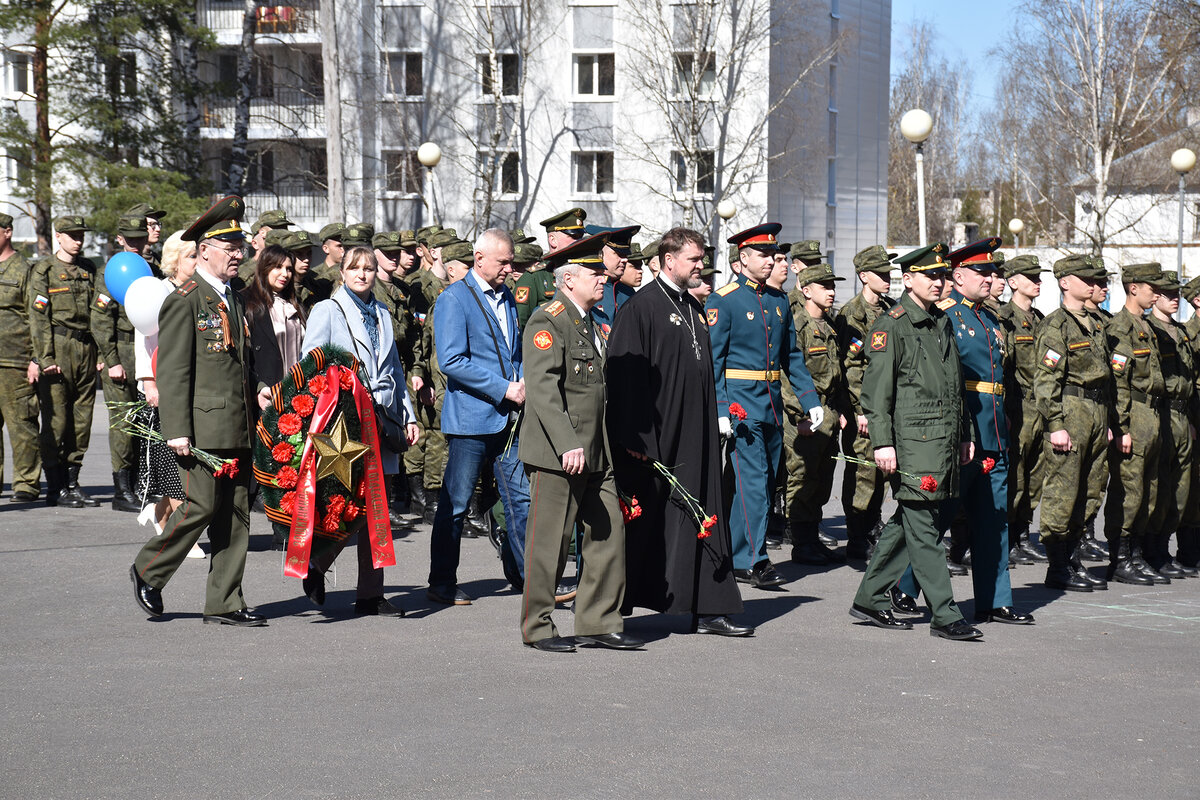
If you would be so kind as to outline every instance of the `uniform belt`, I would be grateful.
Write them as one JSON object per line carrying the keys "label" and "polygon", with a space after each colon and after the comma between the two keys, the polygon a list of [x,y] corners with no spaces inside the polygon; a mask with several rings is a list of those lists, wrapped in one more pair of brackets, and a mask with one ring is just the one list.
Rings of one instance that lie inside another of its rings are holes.
{"label": "uniform belt", "polygon": [[1103,389],[1095,388],[1088,388],[1072,385],[1065,385],[1062,390],[1063,396],[1073,396],[1093,401],[1099,403],[1103,403],[1107,401],[1107,395]]}
{"label": "uniform belt", "polygon": [[979,393],[998,395],[1004,396],[1004,388],[1003,384],[983,381],[965,380],[964,385],[966,390]]}
{"label": "uniform belt", "polygon": [[725,377],[728,379],[733,379],[759,381],[777,381],[781,380],[782,374],[781,370],[762,371],[756,370],[730,369],[725,369]]}
{"label": "uniform belt", "polygon": [[1187,411],[1190,404],[1190,398],[1181,398],[1173,398],[1169,400],[1169,405],[1172,410],[1180,412],[1184,412]]}
{"label": "uniform belt", "polygon": [[131,343],[135,340],[135,336],[134,332],[116,331],[116,341],[121,342]]}
{"label": "uniform belt", "polygon": [[92,339],[90,332],[71,329],[63,326],[53,325],[51,330],[55,334],[65,336],[84,343],[90,343]]}
{"label": "uniform belt", "polygon": [[1130,396],[1133,401],[1146,405],[1154,409],[1161,409],[1164,404],[1165,397],[1161,396],[1152,395],[1136,390],[1130,390]]}

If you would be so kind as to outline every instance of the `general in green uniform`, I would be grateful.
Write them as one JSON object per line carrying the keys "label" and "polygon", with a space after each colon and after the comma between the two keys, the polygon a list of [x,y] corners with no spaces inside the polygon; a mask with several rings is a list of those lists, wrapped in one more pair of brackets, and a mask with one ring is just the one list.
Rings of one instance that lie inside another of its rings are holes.
{"label": "general in green uniform", "polygon": [[[35,362],[30,329],[30,303],[31,268],[28,261],[11,246],[13,219],[10,215],[0,213],[0,426],[6,429],[13,454],[11,502],[30,502],[38,499],[40,488],[41,458],[39,447],[38,418],[39,410],[36,386],[38,368]],[[3,454],[0,446],[0,473],[3,473]]]}

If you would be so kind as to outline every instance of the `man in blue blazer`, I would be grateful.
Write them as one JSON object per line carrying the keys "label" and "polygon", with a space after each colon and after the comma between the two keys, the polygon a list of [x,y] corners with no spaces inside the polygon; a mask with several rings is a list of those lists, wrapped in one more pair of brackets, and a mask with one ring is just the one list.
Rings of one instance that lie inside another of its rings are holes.
{"label": "man in blue blazer", "polygon": [[501,556],[506,577],[520,589],[523,582],[525,524],[529,505],[528,481],[517,455],[516,441],[510,442],[510,432],[525,398],[521,359],[521,341],[514,297],[504,283],[511,272],[513,241],[503,229],[488,229],[476,241],[473,267],[465,278],[447,287],[439,298],[433,323],[438,363],[447,381],[442,416],[442,430],[447,442],[447,463],[432,532],[428,598],[447,605],[470,605],[471,599],[457,584],[461,536],[467,508],[484,463],[492,463],[506,518],[507,534]]}

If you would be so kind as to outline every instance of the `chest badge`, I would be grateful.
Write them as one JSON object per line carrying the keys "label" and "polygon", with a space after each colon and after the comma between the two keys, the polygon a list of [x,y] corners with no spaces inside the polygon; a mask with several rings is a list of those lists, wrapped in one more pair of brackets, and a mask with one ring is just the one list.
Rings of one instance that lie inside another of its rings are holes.
{"label": "chest badge", "polygon": [[752,312],[746,312],[746,316],[748,320],[753,321],[755,317],[755,316],[754,312],[750,311]]}
{"label": "chest badge", "polygon": [[675,325],[678,326],[682,325],[684,319],[676,312],[672,312],[669,317],[669,321]]}

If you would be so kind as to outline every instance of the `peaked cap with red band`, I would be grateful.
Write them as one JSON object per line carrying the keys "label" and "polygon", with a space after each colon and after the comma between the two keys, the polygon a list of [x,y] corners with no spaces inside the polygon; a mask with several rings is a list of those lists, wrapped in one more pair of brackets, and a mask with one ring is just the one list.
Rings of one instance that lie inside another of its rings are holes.
{"label": "peaked cap with red band", "polygon": [[780,223],[765,223],[743,231],[730,237],[727,241],[739,248],[751,247],[766,252],[775,252],[779,250],[777,236],[783,227]]}
{"label": "peaked cap with red band", "polygon": [[1004,260],[1002,255],[995,252],[1001,245],[1002,241],[999,237],[989,237],[971,243],[949,254],[948,259],[953,267],[966,267],[974,269],[993,269],[998,264],[1002,264]]}

